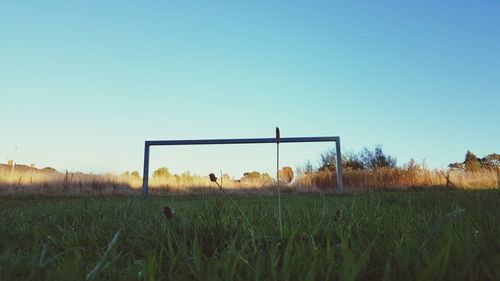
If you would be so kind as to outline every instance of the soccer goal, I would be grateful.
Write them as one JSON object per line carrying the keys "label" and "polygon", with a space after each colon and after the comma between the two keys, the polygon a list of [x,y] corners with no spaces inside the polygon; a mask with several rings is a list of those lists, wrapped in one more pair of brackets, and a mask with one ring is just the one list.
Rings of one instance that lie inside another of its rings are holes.
{"label": "soccer goal", "polygon": [[238,139],[206,139],[184,140],[149,140],[145,141],[144,157],[143,178],[142,194],[147,197],[148,193],[149,168],[150,146],[175,146],[198,145],[218,145],[241,144],[264,144],[275,143],[279,146],[280,143],[298,143],[321,142],[335,142],[336,146],[336,173],[339,193],[343,193],[342,168],[342,164],[340,144],[340,137],[336,136],[324,137],[289,137],[281,138],[279,135],[279,131],[277,128],[277,134],[275,138],[260,138]]}

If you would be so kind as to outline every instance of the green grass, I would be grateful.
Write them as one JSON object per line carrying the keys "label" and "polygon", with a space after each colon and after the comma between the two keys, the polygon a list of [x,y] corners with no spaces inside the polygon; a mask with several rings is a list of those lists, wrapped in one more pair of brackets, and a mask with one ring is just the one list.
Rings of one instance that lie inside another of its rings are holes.
{"label": "green grass", "polygon": [[[274,197],[235,197],[257,233],[253,236],[246,222],[233,204],[223,197],[157,197],[145,200],[122,198],[74,198],[0,199],[0,280],[261,280],[500,280],[500,194],[499,190],[479,191],[447,191],[382,192],[337,196],[305,195],[283,195],[283,240],[281,239],[277,218],[277,203]],[[174,219],[167,221],[161,212],[166,204],[175,209]]]}

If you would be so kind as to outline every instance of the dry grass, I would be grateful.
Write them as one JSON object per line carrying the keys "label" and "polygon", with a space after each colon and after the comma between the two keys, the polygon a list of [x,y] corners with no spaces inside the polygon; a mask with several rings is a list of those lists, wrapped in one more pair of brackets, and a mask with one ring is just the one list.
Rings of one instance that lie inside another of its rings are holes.
{"label": "dry grass", "polygon": [[[140,194],[140,189],[142,185],[142,177],[127,174],[118,175],[112,174],[104,174],[100,175],[77,173],[49,173],[37,171],[12,171],[0,168],[0,196],[39,195],[54,196],[67,195],[71,196],[116,195],[123,195]],[[456,170],[433,170],[417,167],[409,168],[384,168],[373,170],[344,170],[344,183],[346,190],[351,191],[371,189],[396,189],[442,187],[472,189],[485,189],[498,187],[499,181],[497,170],[482,170],[474,173]],[[167,177],[150,177],[150,194],[179,193],[204,194],[216,192],[216,188],[208,177],[193,175],[186,173]],[[325,191],[335,192],[337,184],[335,171],[323,170],[299,176],[292,185],[283,187],[284,192],[296,193]],[[273,194],[274,180],[256,179],[240,181],[224,176],[222,183],[225,189],[237,194]]]}
{"label": "dry grass", "polygon": [[98,175],[78,173],[49,173],[34,171],[16,171],[12,172],[4,170],[0,170],[0,195],[6,196],[21,195],[72,195],[76,196],[81,195],[98,195],[103,194],[122,195],[134,193],[133,182],[129,182],[120,176],[110,174]]}
{"label": "dry grass", "polygon": [[[140,194],[143,178],[126,173],[120,175],[112,174],[99,174],[101,175],[78,173],[59,173],[57,172],[49,173],[38,170],[22,171],[6,169],[0,169],[0,196],[38,195],[49,196],[70,196],[119,195],[123,195]],[[175,193],[184,194],[188,193],[195,194],[202,194],[215,192],[215,187],[208,177],[201,176],[186,173],[178,175],[174,175],[167,177],[151,177],[149,181],[150,193],[153,194]],[[230,189],[232,193],[243,194],[266,194],[274,192],[272,188],[274,183],[264,180],[256,179],[240,181],[227,177],[222,177],[222,183],[225,189]]]}
{"label": "dry grass", "polygon": [[[349,188],[354,189],[364,189],[368,188],[372,189],[381,188],[397,189],[406,188],[445,187],[449,187],[471,189],[482,189],[495,188],[499,186],[498,172],[494,169],[485,169],[475,172],[470,172],[455,170],[431,170],[424,168],[380,168],[373,170],[348,170],[344,171],[343,176],[344,185]],[[309,173],[304,175],[298,179],[297,184],[303,186],[314,186],[323,189],[337,188],[336,173],[328,170],[323,170],[313,173]]]}

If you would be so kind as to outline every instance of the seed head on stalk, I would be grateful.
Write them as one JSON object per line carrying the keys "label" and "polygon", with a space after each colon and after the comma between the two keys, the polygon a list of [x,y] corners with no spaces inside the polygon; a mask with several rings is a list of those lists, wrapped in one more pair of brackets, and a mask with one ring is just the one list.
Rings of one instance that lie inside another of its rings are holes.
{"label": "seed head on stalk", "polygon": [[222,187],[217,181],[217,178],[214,173],[210,173],[209,175],[210,181],[215,183],[224,194],[226,197],[230,199],[230,200],[235,206],[239,211],[249,226],[251,232],[255,239],[255,232],[251,224],[243,211],[238,205],[230,196]]}
{"label": "seed head on stalk", "polygon": [[214,173],[210,173],[209,176],[211,182],[216,182],[214,183],[218,184],[217,182],[217,178]]}
{"label": "seed head on stalk", "polygon": [[174,215],[174,211],[169,206],[165,206],[163,210],[164,215],[167,220],[171,220],[172,219]]}

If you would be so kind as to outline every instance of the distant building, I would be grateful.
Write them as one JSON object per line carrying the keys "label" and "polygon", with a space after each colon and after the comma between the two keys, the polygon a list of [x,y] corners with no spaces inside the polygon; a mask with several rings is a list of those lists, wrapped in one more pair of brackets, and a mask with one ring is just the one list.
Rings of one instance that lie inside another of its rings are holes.
{"label": "distant building", "polygon": [[50,167],[46,167],[42,169],[38,169],[35,164],[26,165],[14,163],[14,161],[13,160],[9,160],[8,159],[7,164],[4,164],[0,163],[0,170],[6,170],[12,172],[16,171],[17,172],[33,172],[52,173],[57,172],[54,168]]}

